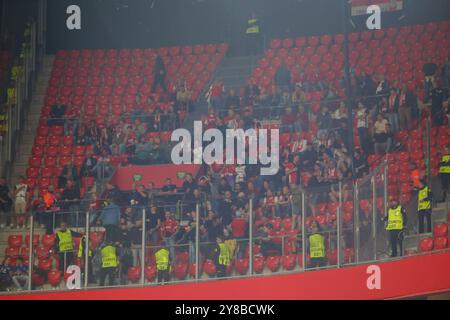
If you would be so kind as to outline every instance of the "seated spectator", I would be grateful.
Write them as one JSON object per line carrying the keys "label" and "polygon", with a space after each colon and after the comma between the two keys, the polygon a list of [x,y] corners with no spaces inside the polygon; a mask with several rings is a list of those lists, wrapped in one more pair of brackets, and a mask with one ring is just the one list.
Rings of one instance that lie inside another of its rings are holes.
{"label": "seated spectator", "polygon": [[378,81],[375,87],[376,87],[375,91],[375,95],[387,95],[389,92],[389,85],[384,75],[380,74],[378,77]]}
{"label": "seated spectator", "polygon": [[151,143],[143,136],[140,140],[138,144],[136,145],[135,156],[131,157],[129,161],[133,164],[140,165],[147,165],[151,163],[152,157],[153,147]]}
{"label": "seated spectator", "polygon": [[185,179],[183,183],[183,189],[185,193],[191,194],[197,188],[197,184],[196,182],[193,178],[191,173],[187,173],[185,177]]}
{"label": "seated spectator", "polygon": [[112,137],[110,149],[112,150],[116,147],[120,148],[119,149],[119,153],[121,154],[125,153],[126,149],[125,146],[128,139],[129,129],[125,130],[122,126],[115,126],[115,131],[112,135]]}
{"label": "seated spectator", "polygon": [[49,114],[49,118],[47,122],[48,126],[63,126],[65,123],[64,118],[66,110],[65,106],[61,104],[60,100],[58,100],[56,104],[52,106]]}
{"label": "seated spectator", "polygon": [[254,103],[255,98],[259,96],[260,94],[260,90],[259,88],[254,81],[249,80],[244,88],[243,97],[242,103],[244,107],[247,106],[253,105]]}
{"label": "seated spectator", "polygon": [[15,286],[20,290],[27,290],[28,288],[29,283],[28,272],[28,267],[24,265],[24,261],[22,257],[19,257],[17,260],[16,266],[17,267],[13,268],[12,275],[12,280]]}
{"label": "seated spectator", "polygon": [[135,190],[132,194],[130,198],[130,202],[133,207],[142,208],[144,208],[148,206],[149,202],[148,194],[145,190],[144,186],[141,184],[135,186]]}
{"label": "seated spectator", "polygon": [[336,109],[332,115],[333,125],[334,128],[338,128],[340,127],[342,122],[347,122],[348,118],[347,110],[348,112],[348,110],[344,102],[342,101],[341,101],[338,108]]}
{"label": "seated spectator", "polygon": [[13,269],[10,265],[11,261],[11,258],[7,256],[8,257],[5,257],[1,265],[0,266],[0,292],[3,291],[9,291],[9,287],[13,284],[12,277]]}
{"label": "seated spectator", "polygon": [[193,110],[192,97],[192,91],[188,90],[185,85],[182,85],[178,90],[176,96],[176,103],[177,109],[181,108],[187,110],[190,112],[194,111]]}
{"label": "seated spectator", "polygon": [[73,180],[74,182],[78,182],[79,180],[78,172],[77,168],[73,165],[72,161],[70,161],[64,166],[60,176],[58,178],[58,188],[63,188],[66,184],[68,179],[69,180]]}

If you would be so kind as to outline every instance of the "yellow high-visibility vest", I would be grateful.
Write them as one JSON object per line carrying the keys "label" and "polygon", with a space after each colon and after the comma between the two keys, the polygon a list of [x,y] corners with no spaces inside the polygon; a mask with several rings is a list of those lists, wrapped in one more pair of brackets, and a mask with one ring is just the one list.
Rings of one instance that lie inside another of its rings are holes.
{"label": "yellow high-visibility vest", "polygon": [[248,27],[246,33],[247,34],[258,34],[260,30],[259,31],[258,19],[249,19],[248,22]]}
{"label": "yellow high-visibility vest", "polygon": [[396,206],[398,207],[394,209],[390,208],[388,211],[388,223],[386,229],[387,230],[402,230],[403,228],[403,224],[402,207],[400,206]]}
{"label": "yellow high-visibility vest", "polygon": [[[87,236],[83,236],[80,241],[80,242],[77,255],[78,258],[82,258],[84,257],[83,253],[83,249],[86,237]],[[89,249],[89,257],[93,256],[92,255],[92,251],[93,250]]]}
{"label": "yellow high-visibility vest", "polygon": [[310,257],[313,258],[321,258],[325,257],[325,240],[323,236],[319,234],[314,234],[309,236],[310,248]]}
{"label": "yellow high-visibility vest", "polygon": [[118,267],[118,259],[116,253],[116,248],[110,245],[104,247],[101,251],[102,263],[102,268]]}
{"label": "yellow high-visibility vest", "polygon": [[220,243],[219,246],[220,250],[219,259],[219,264],[222,265],[228,266],[230,263],[230,254],[228,246],[224,243]]}
{"label": "yellow high-visibility vest", "polygon": [[429,188],[426,186],[419,190],[418,197],[418,211],[427,210],[431,208],[431,202],[428,200],[424,200],[428,198],[429,194]]}
{"label": "yellow high-visibility vest", "polygon": [[14,88],[8,88],[7,91],[7,104],[10,105],[16,104],[16,89]]}
{"label": "yellow high-visibility vest", "polygon": [[157,271],[158,270],[163,271],[168,269],[169,267],[169,252],[168,250],[163,248],[163,249],[158,250],[155,254]]}
{"label": "yellow high-visibility vest", "polygon": [[57,233],[59,240],[59,252],[68,252],[73,251],[73,241],[71,232],[68,228],[65,232],[59,231]]}
{"label": "yellow high-visibility vest", "polygon": [[443,157],[442,155],[441,163],[442,163],[439,170],[439,173],[446,173],[446,174],[450,173],[450,165],[449,163],[450,159],[450,155],[444,155]]}

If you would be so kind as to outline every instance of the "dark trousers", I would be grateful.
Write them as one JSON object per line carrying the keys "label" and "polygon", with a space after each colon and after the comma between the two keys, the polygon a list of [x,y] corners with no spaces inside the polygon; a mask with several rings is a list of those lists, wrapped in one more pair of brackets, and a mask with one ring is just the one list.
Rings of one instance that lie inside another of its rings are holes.
{"label": "dark trousers", "polygon": [[64,272],[67,270],[67,267],[73,264],[73,252],[61,252],[58,254],[59,260],[59,271]]}
{"label": "dark trousers", "polygon": [[158,85],[162,88],[164,92],[167,92],[167,88],[165,82],[165,77],[162,75],[157,74],[156,76],[155,74],[154,81],[152,87],[152,92],[156,92],[155,91]]}
{"label": "dark trousers", "polygon": [[165,282],[169,282],[169,271],[168,269],[166,270],[158,270],[157,273],[157,282],[160,283],[164,281]]}
{"label": "dark trousers", "polygon": [[400,256],[402,256],[403,248],[402,241],[403,243],[403,235],[402,230],[389,230],[389,234],[390,242],[392,253],[391,257],[396,257],[397,255],[397,244],[400,248]]}
{"label": "dark trousers", "polygon": [[360,141],[361,148],[363,149],[365,153],[368,153],[369,149],[369,133],[367,128],[363,127],[359,128],[358,129],[358,133]]}
{"label": "dark trousers", "polygon": [[323,267],[326,266],[326,262],[325,258],[311,258],[310,261],[310,267],[313,268]]}
{"label": "dark trousers", "polygon": [[262,38],[260,34],[247,34],[247,55],[257,55],[259,54],[261,50],[259,49],[262,47],[261,43]]}
{"label": "dark trousers", "polygon": [[226,273],[227,266],[226,265],[218,264],[216,266],[216,273],[217,277],[225,277]]}
{"label": "dark trousers", "polygon": [[442,186],[443,194],[443,201],[447,200],[446,199],[445,197],[446,197],[450,187],[450,174],[446,173],[441,173],[440,176]]}
{"label": "dark trousers", "polygon": [[108,267],[106,268],[102,268],[100,272],[100,286],[104,286],[105,284],[106,277],[110,278],[109,279],[109,286],[113,286],[115,281],[116,273],[116,268],[114,267]]}
{"label": "dark trousers", "polygon": [[[419,211],[418,216],[419,214],[419,233],[423,233],[425,232],[430,233],[432,228],[431,215],[431,210],[421,210],[423,211]],[[426,219],[427,227],[426,232],[424,226],[425,222]]]}

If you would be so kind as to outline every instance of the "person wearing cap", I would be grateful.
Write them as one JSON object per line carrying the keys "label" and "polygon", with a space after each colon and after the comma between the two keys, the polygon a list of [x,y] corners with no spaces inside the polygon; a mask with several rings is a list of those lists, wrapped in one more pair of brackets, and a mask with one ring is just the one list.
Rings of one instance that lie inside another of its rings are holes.
{"label": "person wearing cap", "polygon": [[400,248],[400,255],[402,255],[403,250],[403,231],[406,227],[407,223],[407,217],[405,209],[400,205],[396,199],[392,198],[390,204],[387,217],[384,218],[385,222],[387,222],[386,229],[388,231],[389,235],[390,244],[392,252],[391,257],[397,257],[397,246],[401,247]]}
{"label": "person wearing cap", "polygon": [[432,228],[431,215],[431,208],[432,194],[431,189],[425,184],[424,180],[420,180],[418,184],[418,204],[419,226],[419,233],[425,233],[424,223],[426,218],[427,223],[427,227],[426,232],[430,233]]}

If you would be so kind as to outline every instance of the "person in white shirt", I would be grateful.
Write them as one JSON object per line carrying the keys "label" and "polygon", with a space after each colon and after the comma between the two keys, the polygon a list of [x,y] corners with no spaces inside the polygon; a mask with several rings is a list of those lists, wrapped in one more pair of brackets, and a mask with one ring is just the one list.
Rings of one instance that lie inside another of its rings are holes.
{"label": "person in white shirt", "polygon": [[367,155],[369,146],[368,147],[369,137],[368,126],[367,111],[362,102],[358,102],[358,105],[356,113],[357,121],[357,128],[361,146],[365,153],[366,153]]}
{"label": "person in white shirt", "polygon": [[[18,216],[23,215],[26,213],[27,204],[28,186],[29,185],[25,184],[25,180],[23,176],[19,177],[20,181],[15,187],[14,194],[14,212],[16,216],[16,225],[18,222]],[[14,222],[12,220],[11,222],[11,228],[15,227],[14,226]],[[22,227],[26,227],[25,226],[26,221],[22,226]]]}

